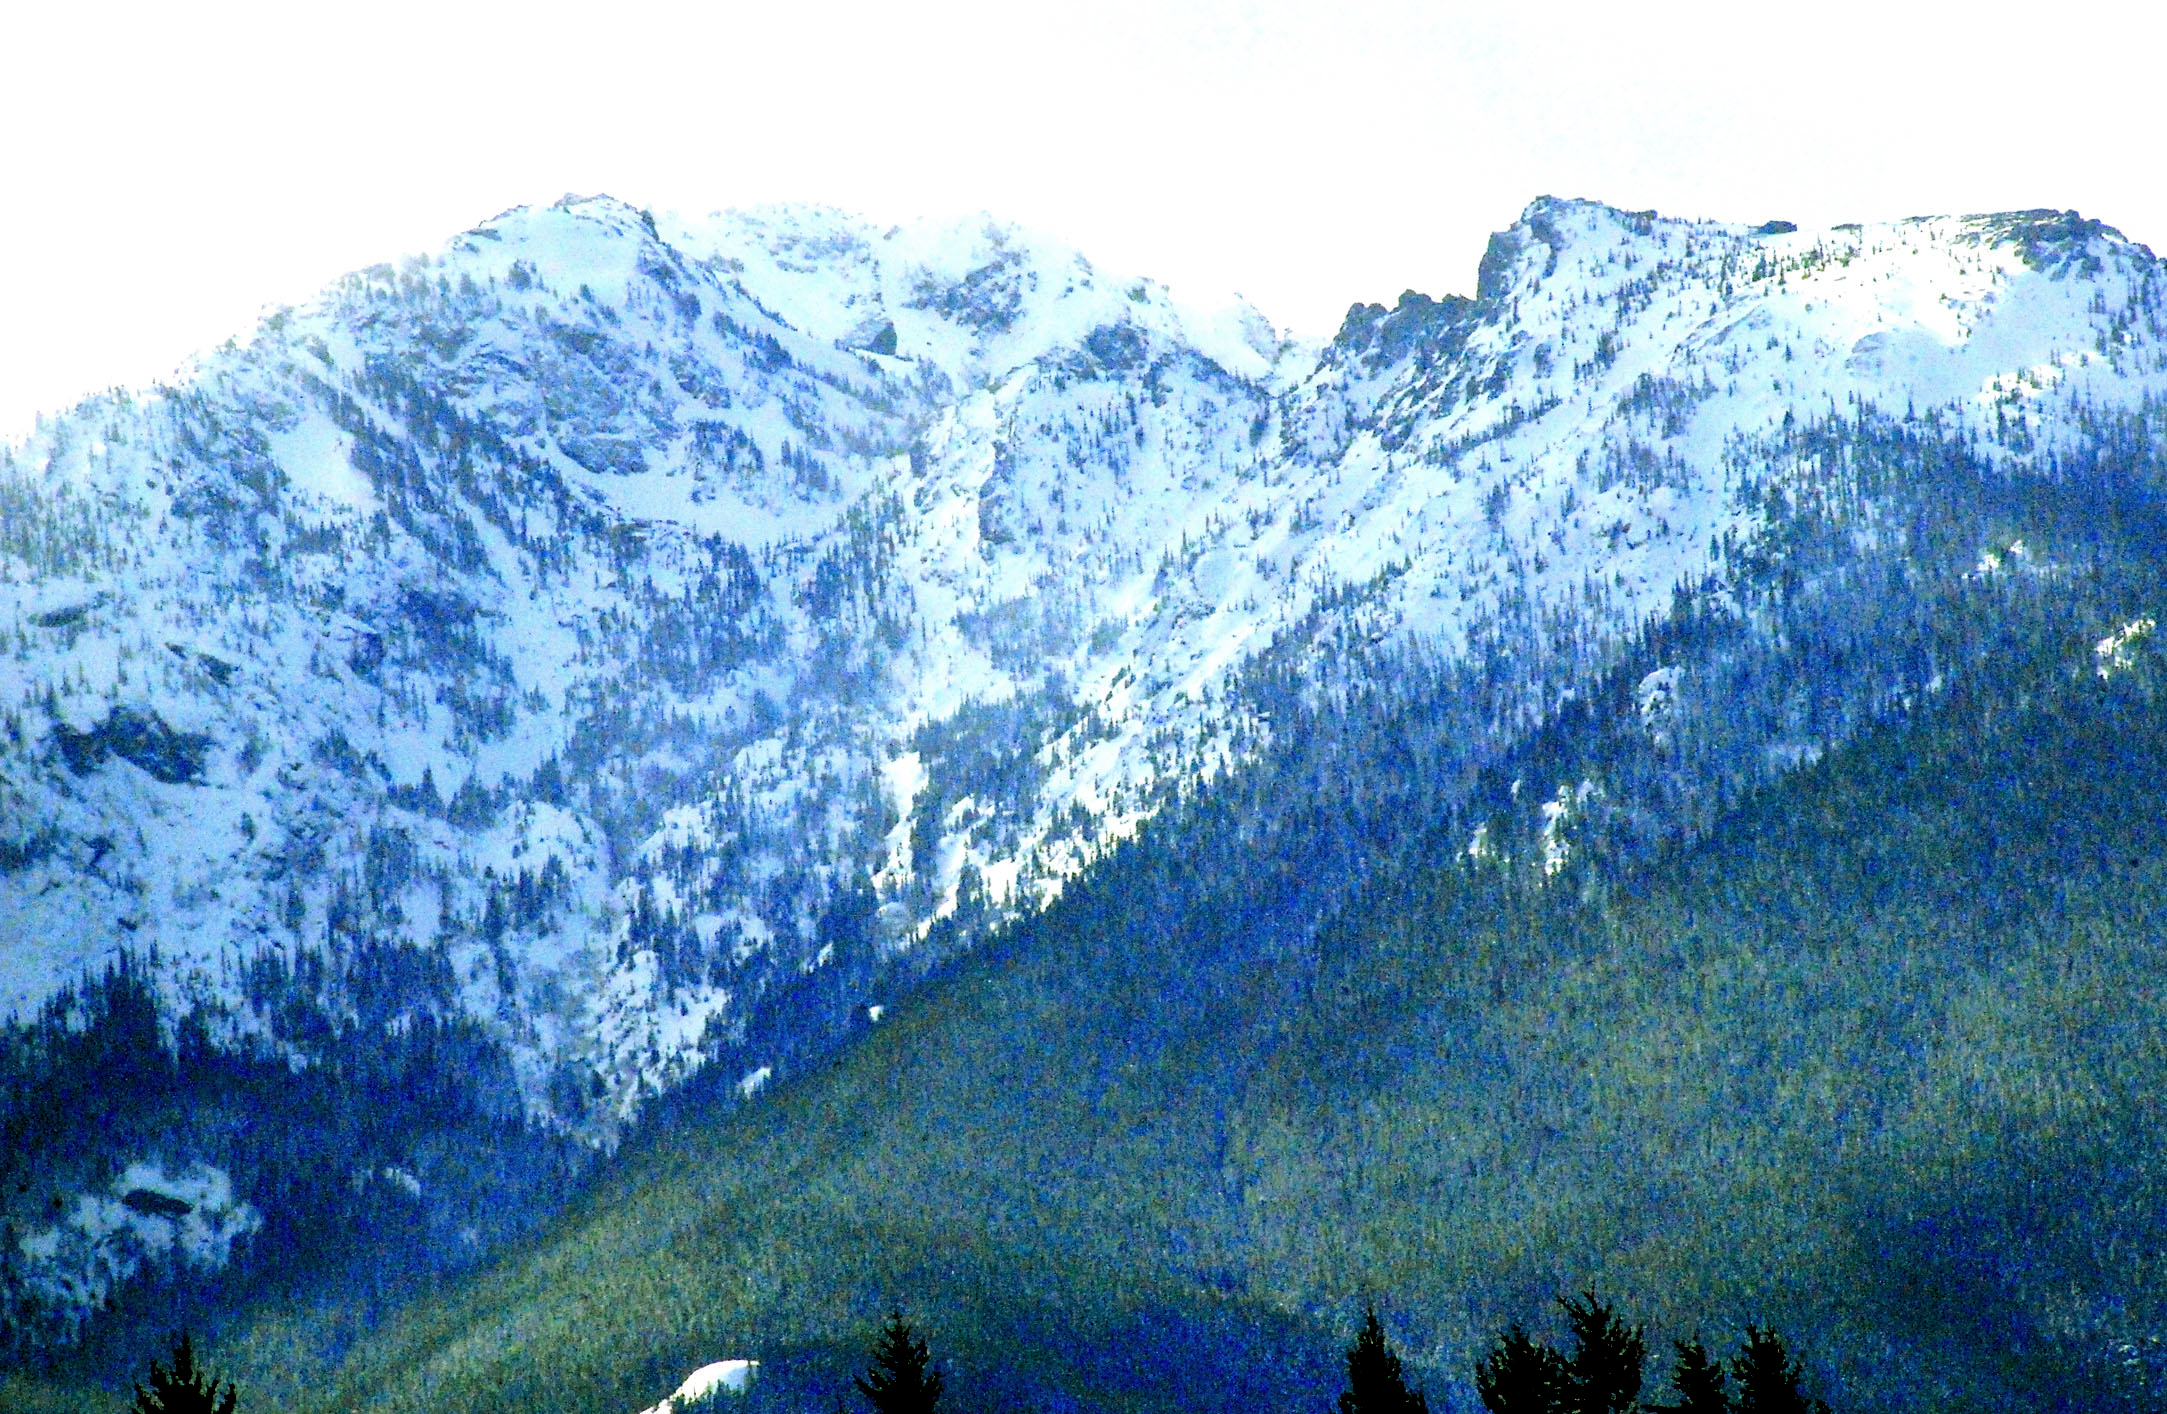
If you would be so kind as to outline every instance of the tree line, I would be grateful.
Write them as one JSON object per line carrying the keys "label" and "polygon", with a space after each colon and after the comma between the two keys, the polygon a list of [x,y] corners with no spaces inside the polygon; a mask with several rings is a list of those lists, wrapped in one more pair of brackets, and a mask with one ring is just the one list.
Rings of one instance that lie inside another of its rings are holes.
{"label": "tree line", "polygon": [[[1676,1341],[1669,1402],[1644,1401],[1648,1347],[1644,1327],[1627,1324],[1614,1307],[1589,1291],[1557,1301],[1566,1319],[1567,1342],[1563,1349],[1534,1339],[1518,1322],[1511,1323],[1475,1366],[1473,1384],[1487,1414],[1830,1414],[1826,1404],[1802,1390],[1803,1367],[1775,1331],[1748,1324],[1745,1341],[1726,1363],[1700,1340]],[[890,1311],[873,1343],[868,1367],[851,1382],[871,1414],[942,1414],[948,1383],[926,1340],[897,1308]],[[1411,1383],[1372,1302],[1344,1358],[1347,1379],[1332,1414],[1430,1414],[1426,1395]],[[236,1414],[237,1389],[199,1365],[190,1334],[176,1335],[169,1362],[151,1361],[147,1384],[137,1384],[128,1414]],[[842,1395],[836,1395],[835,1414],[847,1414]]]}
{"label": "tree line", "polygon": [[[1592,1292],[1558,1298],[1568,1329],[1563,1349],[1537,1340],[1515,1321],[1476,1364],[1473,1385],[1487,1414],[1829,1414],[1828,1405],[1803,1390],[1803,1366],[1775,1331],[1749,1324],[1744,1342],[1727,1362],[1719,1358],[1699,1337],[1676,1342],[1667,1403],[1645,1398],[1648,1348],[1644,1327],[1627,1324],[1615,1308]],[[898,1310],[891,1311],[873,1347],[871,1367],[853,1383],[874,1414],[940,1414],[946,1383],[925,1342]],[[1346,1380],[1334,1414],[1429,1414],[1426,1395],[1408,1381],[1402,1361],[1387,1339],[1373,1303],[1345,1354]]]}

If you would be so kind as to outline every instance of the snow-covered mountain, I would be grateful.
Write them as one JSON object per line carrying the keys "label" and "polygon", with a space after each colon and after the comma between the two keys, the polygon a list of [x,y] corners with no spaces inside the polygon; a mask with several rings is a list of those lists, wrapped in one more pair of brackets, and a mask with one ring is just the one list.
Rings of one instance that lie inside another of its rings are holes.
{"label": "snow-covered mountain", "polygon": [[[962,948],[993,919],[1038,905],[1172,798],[1252,756],[1273,730],[1242,677],[1261,655],[1344,654],[1348,640],[1509,664],[1524,705],[1495,730],[1530,730],[1684,585],[1715,594],[1755,573],[1771,505],[1813,502],[1827,465],[1785,451],[1792,429],[1832,417],[1908,419],[2008,470],[2050,473],[2152,429],[2167,390],[2167,278],[2152,253],[2074,215],[2039,212],[1813,230],[1687,222],[1544,198],[1491,243],[1474,296],[1356,307],[1326,345],[1288,339],[1250,308],[1202,312],[991,219],[883,230],[828,209],[790,208],[664,222],[602,197],[492,219],[427,258],[361,272],[150,394],[111,393],[47,422],[0,463],[0,1010],[67,1020],[71,986],[124,951],[142,959],[171,1020],[194,1012],[214,1045],[252,1044],[307,1065],[324,1034],[461,1017],[508,1059],[506,1107],[597,1142],[700,1067],[725,1063],[748,1096],[789,1060],[787,1027],[882,1003],[893,967]],[[1979,574],[2049,571],[2003,525],[1980,524]],[[1651,720],[1678,696],[1671,668],[1639,684]],[[1774,766],[1817,751],[1811,738],[1767,742]],[[1560,790],[1543,819],[1566,821],[1586,796]],[[1539,867],[1556,868],[1565,835],[1547,832]],[[1860,543],[1901,538],[1863,516]]]}

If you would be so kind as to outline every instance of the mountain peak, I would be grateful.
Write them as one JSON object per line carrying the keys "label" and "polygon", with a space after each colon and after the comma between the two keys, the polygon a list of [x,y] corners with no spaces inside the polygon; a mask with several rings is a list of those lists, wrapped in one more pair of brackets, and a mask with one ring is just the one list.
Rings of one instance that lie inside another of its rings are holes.
{"label": "mountain peak", "polygon": [[[470,1039],[474,1098],[596,1145],[703,1070],[752,1095],[843,1036],[910,975],[1054,898],[1163,809],[1250,763],[1316,704],[1389,698],[1407,664],[1439,664],[1481,702],[1440,802],[1596,688],[1685,597],[1758,622],[1785,604],[1797,506],[1824,507],[1858,554],[1909,553],[1867,494],[1891,447],[1921,440],[2007,480],[2103,464],[2167,399],[2160,266],[2107,229],[2062,212],[1776,233],[1541,197],[1488,245],[1475,294],[1358,305],[1313,365],[1246,307],[1208,313],[983,215],[886,229],[819,206],[655,218],[606,196],[507,211],[425,260],[364,273],[218,354],[170,397],[86,405],[0,458],[0,621],[16,645],[0,704],[0,928],[0,1004],[29,1017],[75,982],[138,954],[167,1020],[306,1069],[347,1045],[388,1066],[440,1033]],[[1526,859],[1559,860],[1601,797],[1578,777],[1534,784]],[[1842,723],[1738,747],[1770,773],[1809,758]],[[1966,508],[1987,545],[2052,536]],[[1717,789],[1665,764],[1683,801]],[[2052,548],[2020,561],[2061,584]],[[1938,690],[1903,677],[1888,702]]]}

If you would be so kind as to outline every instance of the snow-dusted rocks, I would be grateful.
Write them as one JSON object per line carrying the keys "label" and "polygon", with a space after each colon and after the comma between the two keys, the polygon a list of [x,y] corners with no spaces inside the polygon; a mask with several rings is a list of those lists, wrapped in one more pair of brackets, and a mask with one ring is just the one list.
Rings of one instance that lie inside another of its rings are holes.
{"label": "snow-dusted rocks", "polygon": [[59,1222],[19,1238],[22,1273],[34,1297],[64,1310],[90,1312],[147,1263],[156,1262],[214,1271],[229,1262],[235,1241],[262,1228],[264,1216],[254,1205],[236,1198],[228,1174],[207,1165],[191,1164],[173,1174],[154,1160],[130,1164],[102,1192],[79,1195]]}
{"label": "snow-dusted rocks", "polygon": [[2142,616],[2120,626],[2114,632],[2099,640],[2094,649],[2097,675],[2102,679],[2108,679],[2135,666],[2138,660],[2138,649],[2150,639],[2157,626],[2156,620],[2150,616]]}

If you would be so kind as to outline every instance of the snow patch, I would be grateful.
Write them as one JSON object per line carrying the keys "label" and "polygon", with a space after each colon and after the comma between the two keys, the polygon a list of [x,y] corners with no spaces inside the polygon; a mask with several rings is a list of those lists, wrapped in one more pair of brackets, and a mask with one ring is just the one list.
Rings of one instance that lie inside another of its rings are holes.
{"label": "snow patch", "polygon": [[161,1162],[141,1161],[129,1165],[101,1192],[78,1195],[65,1221],[19,1239],[27,1286],[44,1298],[85,1318],[148,1263],[169,1262],[214,1272],[229,1263],[234,1242],[261,1229],[264,1217],[254,1205],[236,1199],[227,1173],[198,1161],[173,1174]]}
{"label": "snow patch", "polygon": [[1489,862],[1499,857],[1499,852],[1491,837],[1490,825],[1487,821],[1475,827],[1465,852],[1469,859],[1478,864]]}
{"label": "snow patch", "polygon": [[720,1396],[744,1394],[755,1380],[760,1361],[747,1359],[729,1359],[702,1366],[687,1377],[673,1393],[657,1404],[650,1407],[641,1414],[677,1414],[703,1404],[713,1404]]}
{"label": "snow patch", "polygon": [[1560,787],[1556,796],[1541,805],[1543,821],[1540,830],[1544,878],[1554,877],[1565,868],[1571,857],[1571,848],[1567,833],[1569,826],[1583,813],[1587,802],[1600,796],[1600,788],[1591,780],[1584,780],[1576,786]]}
{"label": "snow patch", "polygon": [[2096,674],[2104,681],[2119,673],[2136,667],[2138,649],[2156,630],[2156,620],[2149,616],[2143,616],[2130,621],[2097,642],[2094,649]]}
{"label": "snow patch", "polygon": [[1680,670],[1677,666],[1667,666],[1648,672],[1635,687],[1635,701],[1639,716],[1645,722],[1651,722],[1668,715],[1674,709]]}

